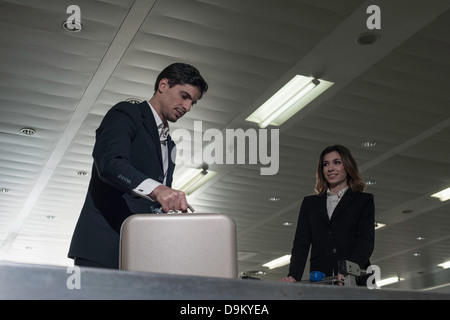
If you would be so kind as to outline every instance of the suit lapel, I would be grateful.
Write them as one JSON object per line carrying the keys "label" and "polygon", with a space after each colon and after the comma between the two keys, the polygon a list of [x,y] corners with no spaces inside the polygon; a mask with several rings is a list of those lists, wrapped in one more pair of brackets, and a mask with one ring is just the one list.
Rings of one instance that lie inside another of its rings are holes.
{"label": "suit lapel", "polygon": [[329,220],[327,212],[327,194],[325,191],[325,193],[321,195],[320,194],[318,198],[319,204],[318,202],[319,216],[327,223],[329,223],[330,220]]}
{"label": "suit lapel", "polygon": [[349,188],[345,193],[341,200],[339,202],[334,211],[330,220],[331,221],[332,221],[339,217],[348,206],[352,203],[356,196],[356,194]]}
{"label": "suit lapel", "polygon": [[160,140],[156,123],[153,114],[147,101],[145,101],[140,104],[142,115],[144,119],[144,126],[149,133],[156,147],[156,150],[160,164],[161,170],[164,171],[163,168],[162,152],[161,151]]}
{"label": "suit lapel", "polygon": [[169,186],[170,187],[172,182],[174,169],[175,167],[175,158],[172,159],[172,153],[175,147],[175,144],[171,138],[170,133],[167,138],[168,146],[169,165],[168,169],[167,178],[167,186]]}

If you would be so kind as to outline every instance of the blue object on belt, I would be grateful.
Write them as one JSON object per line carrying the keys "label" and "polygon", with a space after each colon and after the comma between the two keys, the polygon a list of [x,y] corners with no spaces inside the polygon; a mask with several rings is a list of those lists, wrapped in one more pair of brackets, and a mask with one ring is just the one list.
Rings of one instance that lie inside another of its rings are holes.
{"label": "blue object on belt", "polygon": [[316,282],[321,281],[326,277],[325,273],[318,271],[312,271],[310,274],[310,282]]}

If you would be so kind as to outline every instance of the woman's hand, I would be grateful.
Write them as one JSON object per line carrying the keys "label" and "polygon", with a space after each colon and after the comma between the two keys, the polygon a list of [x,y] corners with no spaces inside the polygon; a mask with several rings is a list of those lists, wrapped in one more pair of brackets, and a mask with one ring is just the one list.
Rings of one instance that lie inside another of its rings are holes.
{"label": "woman's hand", "polygon": [[289,277],[285,277],[279,280],[282,282],[289,282],[293,283],[297,281],[291,276],[287,276]]}

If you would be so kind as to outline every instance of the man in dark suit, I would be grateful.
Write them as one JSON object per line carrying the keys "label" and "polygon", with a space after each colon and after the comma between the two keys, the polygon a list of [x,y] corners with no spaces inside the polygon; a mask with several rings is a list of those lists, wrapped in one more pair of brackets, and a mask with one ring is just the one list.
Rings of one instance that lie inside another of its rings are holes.
{"label": "man in dark suit", "polygon": [[342,275],[338,275],[338,261],[347,260],[357,263],[362,269],[366,269],[370,264],[369,260],[374,248],[375,207],[373,194],[363,192],[365,185],[361,178],[355,161],[347,148],[339,145],[335,145],[326,148],[320,156],[317,170],[316,195],[304,197],[300,210],[297,227],[293,244],[289,274],[281,281],[292,282],[301,280],[310,248],[311,248],[310,265],[310,271],[319,271],[324,273],[328,276],[337,276],[343,279]]}
{"label": "man in dark suit", "polygon": [[85,202],[74,232],[68,256],[74,259],[76,265],[111,268],[118,268],[119,256],[120,229],[123,222],[128,216],[138,213],[151,213],[159,211],[180,210],[187,213],[188,206],[184,192],[170,188],[175,165],[171,155],[175,145],[168,133],[168,122],[175,122],[191,109],[209,87],[196,68],[186,64],[176,63],[164,69],[156,79],[154,96],[148,101],[136,104],[121,101],[108,111],[96,132],[96,141],[93,152],[94,159],[91,178]]}

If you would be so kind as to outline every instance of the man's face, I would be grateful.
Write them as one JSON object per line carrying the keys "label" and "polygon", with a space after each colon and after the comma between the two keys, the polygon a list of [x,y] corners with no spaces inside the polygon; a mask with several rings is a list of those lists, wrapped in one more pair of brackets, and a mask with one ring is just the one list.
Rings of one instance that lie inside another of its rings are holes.
{"label": "man's face", "polygon": [[188,84],[180,85],[176,85],[170,88],[167,79],[161,79],[159,86],[159,92],[161,93],[160,100],[162,121],[166,121],[175,122],[185,114],[190,111],[192,106],[200,99],[201,95],[200,90],[196,87]]}

